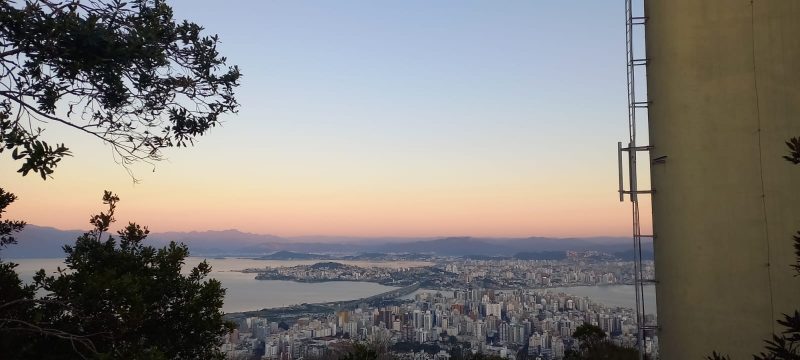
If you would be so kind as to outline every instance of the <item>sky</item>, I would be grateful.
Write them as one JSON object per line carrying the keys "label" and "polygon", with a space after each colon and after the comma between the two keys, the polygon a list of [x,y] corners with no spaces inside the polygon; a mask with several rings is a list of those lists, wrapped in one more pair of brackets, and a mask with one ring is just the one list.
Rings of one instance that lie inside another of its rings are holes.
{"label": "sky", "polygon": [[223,117],[224,125],[206,134],[194,148],[166,150],[167,160],[152,166],[143,163],[134,168],[137,185],[123,168],[114,162],[109,146],[55,123],[46,126],[45,139],[65,143],[75,155],[62,161],[51,180],[43,181],[34,174],[21,178],[8,152],[0,154],[4,189],[20,196],[6,217],[63,229],[87,229],[89,216],[102,210],[102,190],[114,190],[120,197],[118,223],[137,222],[157,232],[230,229],[283,236],[318,235],[355,236],[627,236],[631,230],[630,204],[618,202],[616,142],[627,139],[624,10],[622,1],[416,1],[245,1],[171,0],[176,18],[194,21],[221,37],[220,52],[245,74],[237,94],[241,107],[238,114]]}

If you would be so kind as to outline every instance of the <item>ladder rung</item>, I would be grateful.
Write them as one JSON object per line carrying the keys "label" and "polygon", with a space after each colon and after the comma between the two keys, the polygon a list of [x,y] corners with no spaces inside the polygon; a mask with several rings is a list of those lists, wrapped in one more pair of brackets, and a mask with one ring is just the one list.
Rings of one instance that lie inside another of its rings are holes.
{"label": "ladder rung", "polygon": [[639,235],[636,237],[651,238],[655,238],[655,236],[653,235]]}
{"label": "ladder rung", "polygon": [[649,146],[626,147],[621,149],[623,151],[649,151],[653,149],[653,146],[647,145]]}
{"label": "ladder rung", "polygon": [[657,325],[644,325],[643,324],[642,329],[647,330],[658,330],[659,328],[659,326]]}
{"label": "ladder rung", "polygon": [[649,106],[650,102],[651,101],[641,101],[639,102],[634,102],[632,103],[633,107],[638,108],[646,108]]}
{"label": "ladder rung", "polygon": [[638,281],[642,284],[658,284],[658,281],[655,279],[642,279]]}
{"label": "ladder rung", "polygon": [[634,194],[632,193],[639,194],[651,194],[655,192],[655,190],[644,190],[630,191],[622,190],[621,193],[628,194]]}
{"label": "ladder rung", "polygon": [[632,59],[631,64],[633,66],[638,66],[647,65],[649,62],[649,58],[643,58],[639,59]]}

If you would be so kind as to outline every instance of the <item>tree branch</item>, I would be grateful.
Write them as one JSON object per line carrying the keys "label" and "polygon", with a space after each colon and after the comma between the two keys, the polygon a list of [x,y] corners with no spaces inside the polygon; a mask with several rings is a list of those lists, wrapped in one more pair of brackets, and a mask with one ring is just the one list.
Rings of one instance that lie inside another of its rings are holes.
{"label": "tree branch", "polygon": [[86,335],[76,335],[58,329],[42,327],[26,321],[8,318],[0,318],[0,322],[4,324],[13,323],[20,325],[16,327],[8,327],[0,326],[0,332],[7,331],[22,331],[38,333],[45,336],[51,336],[70,341],[74,349],[83,359],[88,359],[75,347],[76,343],[80,345],[93,354],[99,354],[94,344],[90,338],[90,336],[94,336],[106,334],[107,333],[98,333]]}
{"label": "tree branch", "polygon": [[0,58],[2,58],[11,55],[15,55],[21,53],[22,51],[21,49],[17,48],[18,49],[14,49],[3,52],[0,53]]}

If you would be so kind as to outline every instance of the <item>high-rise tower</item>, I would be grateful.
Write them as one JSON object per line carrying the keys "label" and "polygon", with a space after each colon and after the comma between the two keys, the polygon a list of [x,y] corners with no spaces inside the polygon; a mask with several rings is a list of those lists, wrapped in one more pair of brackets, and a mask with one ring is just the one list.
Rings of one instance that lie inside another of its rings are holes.
{"label": "high-rise tower", "polygon": [[800,136],[800,0],[645,0],[648,105],[650,142],[651,169],[660,353],[663,360],[701,359],[715,350],[743,359],[763,349],[763,340],[782,330],[776,322],[783,314],[800,308],[800,278],[794,276],[789,266],[795,262],[791,238],[800,228],[800,168],[781,158],[788,153],[784,141],[793,136]]}

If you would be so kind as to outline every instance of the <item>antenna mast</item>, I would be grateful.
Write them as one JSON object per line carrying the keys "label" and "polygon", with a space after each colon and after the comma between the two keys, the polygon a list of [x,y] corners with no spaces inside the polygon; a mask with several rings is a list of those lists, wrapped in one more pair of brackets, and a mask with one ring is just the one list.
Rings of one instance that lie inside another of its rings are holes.
{"label": "antenna mast", "polygon": [[[655,191],[651,189],[640,190],[638,179],[637,153],[641,151],[648,152],[653,148],[649,145],[640,146],[637,142],[637,114],[643,122],[647,122],[647,113],[650,103],[646,98],[640,99],[637,95],[637,74],[646,75],[646,67],[648,62],[643,49],[636,51],[635,42],[644,31],[647,19],[642,8],[641,15],[635,13],[633,6],[633,0],[625,0],[627,93],[629,140],[627,146],[623,146],[622,142],[618,142],[619,188],[620,202],[624,201],[625,195],[629,196],[632,207],[632,235],[634,251],[634,282],[636,301],[637,343],[640,359],[644,359],[646,348],[645,343],[646,337],[645,330],[656,329],[656,326],[645,324],[644,284],[655,284],[654,279],[646,279],[644,275],[642,256],[642,238],[649,238],[654,240],[654,235],[645,235],[641,234],[639,195],[650,195]],[[628,178],[629,190],[624,190],[623,151],[628,154]]]}

